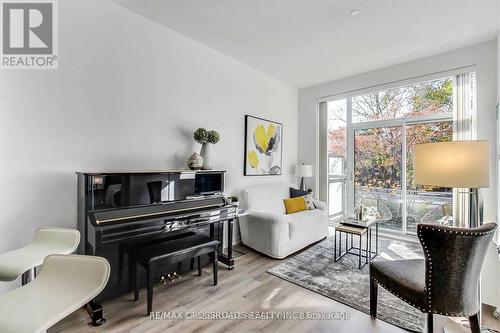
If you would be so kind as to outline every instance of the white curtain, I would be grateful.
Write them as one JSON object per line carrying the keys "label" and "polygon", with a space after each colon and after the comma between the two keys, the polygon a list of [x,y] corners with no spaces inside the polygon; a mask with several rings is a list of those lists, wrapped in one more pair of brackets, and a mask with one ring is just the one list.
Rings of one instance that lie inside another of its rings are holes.
{"label": "white curtain", "polygon": [[[454,110],[453,114],[454,134],[454,140],[477,140],[477,126],[476,95],[475,72],[456,75],[456,87],[454,95]],[[470,195],[466,194],[470,189],[464,188],[455,188],[453,191],[454,215],[454,225],[460,227],[468,227],[471,215],[471,200]]]}

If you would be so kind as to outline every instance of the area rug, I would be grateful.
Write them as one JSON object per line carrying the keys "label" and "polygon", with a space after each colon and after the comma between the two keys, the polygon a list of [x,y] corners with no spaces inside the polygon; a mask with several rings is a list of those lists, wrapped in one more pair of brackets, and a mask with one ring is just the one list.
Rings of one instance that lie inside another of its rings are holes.
{"label": "area rug", "polygon": [[[346,255],[337,262],[333,261],[333,236],[313,246],[272,268],[267,271],[269,273],[300,286],[347,305],[369,315],[369,265],[365,265],[360,271],[358,267],[358,257],[353,255]],[[404,329],[415,332],[422,332],[424,328],[425,317],[420,311],[408,305],[379,286],[377,318]],[[379,255],[373,260],[390,260],[423,258],[422,250],[419,243],[407,242],[381,237],[379,241]]]}

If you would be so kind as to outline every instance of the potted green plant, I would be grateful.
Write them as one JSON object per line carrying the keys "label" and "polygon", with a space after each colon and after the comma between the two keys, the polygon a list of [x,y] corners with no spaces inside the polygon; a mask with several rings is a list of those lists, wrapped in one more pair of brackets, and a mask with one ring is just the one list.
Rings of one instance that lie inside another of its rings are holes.
{"label": "potted green plant", "polygon": [[228,198],[231,202],[234,205],[239,207],[239,200],[238,196],[234,195],[230,196]]}
{"label": "potted green plant", "polygon": [[218,132],[214,130],[207,130],[204,128],[199,128],[194,132],[193,136],[196,142],[200,143],[202,145],[201,149],[200,154],[203,160],[202,169],[206,170],[210,170],[213,168],[212,163],[211,154],[212,156],[212,145],[218,143],[220,136]]}

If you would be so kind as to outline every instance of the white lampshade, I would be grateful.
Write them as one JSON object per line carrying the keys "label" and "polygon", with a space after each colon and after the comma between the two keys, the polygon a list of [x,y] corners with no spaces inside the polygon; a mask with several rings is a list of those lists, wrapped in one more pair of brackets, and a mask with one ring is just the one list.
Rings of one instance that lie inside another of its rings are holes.
{"label": "white lampshade", "polygon": [[415,145],[414,160],[414,184],[446,187],[465,188],[482,188],[489,187],[489,146],[488,141],[455,141],[451,142],[446,142]]}
{"label": "white lampshade", "polygon": [[312,165],[304,164],[298,164],[296,168],[296,176],[299,177],[312,177]]}

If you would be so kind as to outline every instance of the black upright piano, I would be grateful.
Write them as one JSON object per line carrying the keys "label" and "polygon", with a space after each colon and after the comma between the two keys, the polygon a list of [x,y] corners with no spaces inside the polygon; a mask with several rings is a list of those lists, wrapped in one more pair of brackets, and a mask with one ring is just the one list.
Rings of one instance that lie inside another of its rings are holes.
{"label": "black upright piano", "polygon": [[[237,208],[228,203],[223,196],[225,171],[199,171],[173,170],[153,172],[103,172],[77,173],[78,183],[78,228],[81,233],[82,238],[78,252],[82,254],[101,256],[107,259],[111,266],[111,273],[108,284],[96,300],[99,302],[122,295],[130,291],[128,251],[131,247],[139,243],[165,241],[189,230],[207,234],[221,241],[219,260],[231,270],[235,264],[232,255],[232,227],[238,213]],[[228,226],[224,233],[224,224]],[[227,252],[222,250],[227,246]]]}

